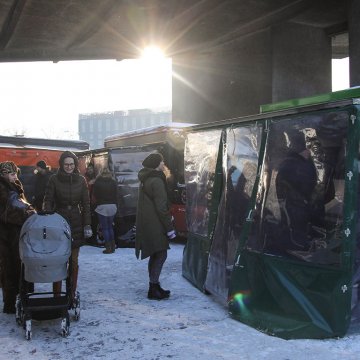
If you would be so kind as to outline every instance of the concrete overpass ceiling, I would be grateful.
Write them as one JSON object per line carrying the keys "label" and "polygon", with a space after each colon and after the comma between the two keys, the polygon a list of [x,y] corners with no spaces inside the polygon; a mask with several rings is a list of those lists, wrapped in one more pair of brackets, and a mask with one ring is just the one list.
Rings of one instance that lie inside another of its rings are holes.
{"label": "concrete overpass ceiling", "polygon": [[96,59],[114,58],[119,59],[139,57],[141,48],[150,43],[156,43],[163,47],[171,57],[186,52],[204,51],[212,47],[220,47],[269,28],[279,23],[290,21],[326,29],[332,35],[339,32],[340,27],[346,28],[346,9],[342,0],[221,0],[85,0],[0,0],[0,61],[16,61]]}
{"label": "concrete overpass ceiling", "polygon": [[297,15],[290,21],[310,26],[326,29],[330,32],[333,30],[335,33],[337,27],[340,27],[347,23],[347,9],[343,1],[335,0],[329,0],[325,1],[315,1],[312,7]]}

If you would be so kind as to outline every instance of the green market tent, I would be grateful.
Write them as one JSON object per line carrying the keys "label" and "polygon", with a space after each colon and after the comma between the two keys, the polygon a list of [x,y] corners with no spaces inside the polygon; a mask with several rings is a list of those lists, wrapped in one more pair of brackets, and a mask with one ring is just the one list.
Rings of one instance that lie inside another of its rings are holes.
{"label": "green market tent", "polygon": [[259,115],[196,126],[188,133],[185,146],[185,178],[186,182],[188,238],[183,257],[183,276],[202,291],[210,293],[222,302],[228,304],[230,313],[234,318],[269,334],[287,339],[304,338],[322,338],[344,336],[352,320],[357,318],[360,263],[357,208],[358,202],[360,111],[360,88],[263,107]]}

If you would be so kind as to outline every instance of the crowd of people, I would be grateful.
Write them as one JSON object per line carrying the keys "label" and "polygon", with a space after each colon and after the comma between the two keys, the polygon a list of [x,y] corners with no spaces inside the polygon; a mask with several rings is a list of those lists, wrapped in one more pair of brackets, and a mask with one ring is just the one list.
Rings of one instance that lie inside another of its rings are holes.
{"label": "crowd of people", "polygon": [[[117,185],[110,170],[105,166],[96,177],[93,164],[88,166],[85,176],[80,174],[78,158],[72,151],[66,151],[60,156],[58,169],[54,174],[43,159],[36,163],[34,187],[34,195],[30,202],[26,199],[22,183],[18,177],[20,170],[13,161],[0,162],[0,268],[4,313],[15,313],[15,303],[18,292],[21,273],[21,260],[19,254],[19,238],[22,225],[31,216],[37,213],[58,213],[69,223],[72,237],[71,266],[72,297],[76,299],[78,295],[77,286],[80,248],[100,225],[105,247],[104,254],[111,254],[115,252],[114,218],[117,212]],[[137,231],[135,251],[137,258],[148,259],[148,270],[149,282],[148,299],[163,300],[170,296],[170,291],[162,289],[159,279],[163,265],[166,260],[170,239],[174,239],[176,235],[170,211],[166,179],[164,174],[165,166],[162,154],[154,153],[144,159],[143,166],[138,175],[140,182],[136,227]],[[58,296],[62,290],[62,281],[53,283],[53,296]]]}

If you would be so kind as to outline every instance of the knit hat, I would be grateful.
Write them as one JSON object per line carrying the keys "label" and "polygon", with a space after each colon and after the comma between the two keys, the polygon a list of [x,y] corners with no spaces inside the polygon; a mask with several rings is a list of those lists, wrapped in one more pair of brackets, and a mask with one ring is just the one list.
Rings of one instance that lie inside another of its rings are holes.
{"label": "knit hat", "polygon": [[0,162],[0,175],[2,176],[11,173],[18,173],[18,168],[15,164],[14,162],[10,161]]}
{"label": "knit hat", "polygon": [[160,165],[161,161],[163,161],[164,160],[162,155],[158,153],[152,153],[146,157],[142,163],[143,166],[147,168],[155,169]]}
{"label": "knit hat", "polygon": [[37,162],[36,166],[41,168],[45,170],[46,170],[47,166],[46,162],[43,160],[41,160]]}

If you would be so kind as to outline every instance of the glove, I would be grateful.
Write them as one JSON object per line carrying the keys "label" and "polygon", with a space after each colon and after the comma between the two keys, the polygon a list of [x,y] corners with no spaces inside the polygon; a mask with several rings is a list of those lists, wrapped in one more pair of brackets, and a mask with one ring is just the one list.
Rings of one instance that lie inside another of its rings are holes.
{"label": "glove", "polygon": [[176,237],[176,233],[175,230],[174,230],[167,232],[167,236],[169,240],[174,239]]}
{"label": "glove", "polygon": [[93,233],[92,234],[92,230],[90,226],[91,225],[86,225],[84,228],[84,236],[86,239],[92,237]]}

